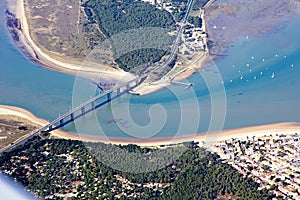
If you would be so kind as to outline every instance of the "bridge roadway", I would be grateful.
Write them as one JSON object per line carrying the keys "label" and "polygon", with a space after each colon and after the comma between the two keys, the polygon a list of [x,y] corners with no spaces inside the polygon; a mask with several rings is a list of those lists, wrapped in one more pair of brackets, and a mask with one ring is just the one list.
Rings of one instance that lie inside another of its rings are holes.
{"label": "bridge roadway", "polygon": [[[172,46],[171,53],[167,59],[162,65],[147,73],[137,78],[127,82],[104,93],[102,93],[94,97],[72,109],[68,112],[51,122],[47,125],[37,130],[33,133],[22,139],[1,150],[0,149],[0,154],[11,150],[17,146],[24,143],[29,140],[38,135],[44,132],[49,132],[60,128],[87,114],[88,113],[104,105],[126,93],[133,88],[137,86],[147,78],[151,74],[167,66],[173,59],[175,55],[182,32],[184,25],[185,25],[191,10],[194,0],[189,0],[187,6],[188,4],[185,15],[180,23],[178,23],[179,26],[177,35],[175,40]],[[106,96],[107,99],[97,104],[97,101]]]}

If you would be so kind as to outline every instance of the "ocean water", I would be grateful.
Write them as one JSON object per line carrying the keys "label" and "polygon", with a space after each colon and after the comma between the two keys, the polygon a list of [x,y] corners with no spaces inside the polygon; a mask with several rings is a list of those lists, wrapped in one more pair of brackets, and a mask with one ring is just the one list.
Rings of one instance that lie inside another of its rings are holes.
{"label": "ocean water", "polygon": [[[299,16],[293,16],[288,20],[286,24],[282,24],[279,29],[263,34],[257,36],[253,36],[248,39],[245,37],[240,37],[228,51],[229,56],[217,62],[217,64],[224,78],[226,89],[228,104],[227,116],[225,128],[232,128],[240,126],[258,125],[263,124],[288,121],[299,122],[299,118],[300,108],[296,105],[299,105],[300,101],[299,83],[300,79],[300,54],[299,37],[300,31],[299,26],[300,20]],[[243,95],[235,95],[241,93]]]}
{"label": "ocean water", "polygon": [[[114,102],[108,107],[101,108],[96,115],[87,116],[86,121],[80,121],[75,125],[80,130],[89,134],[106,135],[118,137],[124,137],[129,136],[141,138],[153,135],[161,121],[165,121],[163,128],[156,132],[155,137],[192,134],[194,129],[190,127],[198,126],[197,133],[203,133],[211,131],[282,122],[299,122],[300,107],[296,106],[300,103],[299,81],[300,67],[300,41],[299,16],[294,16],[277,29],[260,35],[241,36],[237,38],[225,54],[228,55],[221,58],[213,64],[206,66],[202,71],[185,80],[194,84],[192,88],[186,90],[181,86],[173,86],[143,97],[132,96],[126,104],[126,100]],[[165,111],[155,113],[151,108],[154,104],[161,107],[156,110]],[[181,127],[182,115],[187,119]],[[88,124],[93,119],[98,119],[94,122],[95,126]],[[191,114],[186,116],[182,114],[183,110]],[[222,110],[222,106],[226,107],[226,111]],[[221,93],[224,88],[225,96]],[[147,130],[153,130],[150,134]],[[209,84],[210,80],[215,83]],[[69,128],[73,130],[74,126]],[[167,116],[164,120],[163,116]]]}
{"label": "ocean water", "polygon": [[[299,80],[300,76],[300,40],[298,36],[300,32],[300,21],[298,16],[294,16],[278,29],[264,34],[247,37],[243,36],[236,38],[231,47],[227,50],[226,55],[184,81],[194,83],[193,87],[186,89],[182,86],[172,86],[145,96],[126,95],[78,120],[75,124],[71,124],[63,129],[84,134],[116,137],[135,137],[139,138],[158,137],[200,133],[208,131],[227,129],[281,122],[299,122],[300,104]],[[27,59],[18,51],[6,30],[4,15],[4,6],[1,1],[0,20],[0,61],[0,104],[17,106],[27,109],[39,117],[51,120],[68,111],[71,107],[96,94],[95,87],[90,82],[73,76],[49,70],[36,65]]]}

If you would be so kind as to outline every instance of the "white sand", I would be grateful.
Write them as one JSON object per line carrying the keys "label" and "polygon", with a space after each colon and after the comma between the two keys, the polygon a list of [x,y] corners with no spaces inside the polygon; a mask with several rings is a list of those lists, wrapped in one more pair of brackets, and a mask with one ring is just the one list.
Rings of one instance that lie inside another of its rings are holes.
{"label": "white sand", "polygon": [[[206,141],[207,142],[212,141],[210,142],[228,140],[232,138],[246,139],[248,135],[249,138],[253,137],[251,136],[260,137],[268,136],[271,134],[273,135],[278,134],[289,134],[300,133],[300,123],[290,122],[286,122],[282,123],[270,124],[267,125],[255,126],[240,128],[229,130],[225,130],[219,133],[209,133],[205,139]],[[203,138],[199,138],[201,142]],[[196,137],[196,140],[198,140],[198,137]]]}
{"label": "white sand", "polygon": [[25,119],[34,123],[41,126],[46,125],[48,122],[46,120],[39,118],[38,118],[31,113],[21,108],[10,106],[8,106],[0,105],[0,115],[10,115],[19,117]]}

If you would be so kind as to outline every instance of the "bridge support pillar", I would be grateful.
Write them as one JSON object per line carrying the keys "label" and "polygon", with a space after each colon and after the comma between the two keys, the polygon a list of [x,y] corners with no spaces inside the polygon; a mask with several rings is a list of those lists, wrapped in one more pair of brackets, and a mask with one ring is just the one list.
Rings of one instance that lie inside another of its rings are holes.
{"label": "bridge support pillar", "polygon": [[53,127],[51,124],[48,128],[48,129],[50,132]]}
{"label": "bridge support pillar", "polygon": [[60,121],[60,126],[63,126],[64,120],[62,118]]}
{"label": "bridge support pillar", "polygon": [[117,94],[119,97],[120,93],[120,88],[118,88],[117,90]]}
{"label": "bridge support pillar", "polygon": [[72,121],[74,121],[74,113],[70,113],[72,114],[70,116]]}
{"label": "bridge support pillar", "polygon": [[137,87],[138,83],[139,85],[140,80],[136,80],[135,82]]}
{"label": "bridge support pillar", "polygon": [[107,96],[107,100],[110,101],[111,101],[111,93],[108,93]]}
{"label": "bridge support pillar", "polygon": [[91,105],[92,109],[95,109],[95,102],[91,102]]}
{"label": "bridge support pillar", "polygon": [[128,85],[126,85],[126,90],[129,91],[130,90],[130,86]]}
{"label": "bridge support pillar", "polygon": [[85,114],[85,107],[82,107],[81,110],[81,114]]}

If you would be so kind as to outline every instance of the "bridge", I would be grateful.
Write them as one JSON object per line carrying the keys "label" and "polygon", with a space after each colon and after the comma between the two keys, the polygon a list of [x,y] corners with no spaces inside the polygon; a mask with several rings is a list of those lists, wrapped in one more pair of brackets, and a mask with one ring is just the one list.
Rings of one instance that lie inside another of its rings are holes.
{"label": "bridge", "polygon": [[194,0],[189,0],[187,6],[186,12],[183,18],[181,23],[178,24],[179,26],[176,38],[172,46],[171,51],[169,56],[162,65],[147,73],[143,75],[125,83],[117,86],[110,90],[103,93],[101,93],[96,96],[91,98],[87,101],[70,110],[70,111],[59,117],[45,126],[35,131],[35,132],[20,140],[1,150],[0,154],[11,150],[17,146],[24,143],[29,140],[38,135],[45,132],[49,132],[60,128],[89,113],[104,105],[121,96],[127,93],[132,89],[136,87],[146,79],[150,75],[154,73],[167,66],[174,58],[183,29],[184,25],[185,25],[192,7]]}

